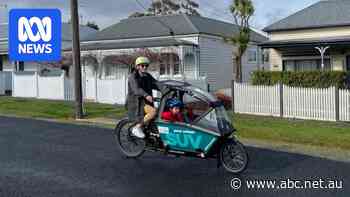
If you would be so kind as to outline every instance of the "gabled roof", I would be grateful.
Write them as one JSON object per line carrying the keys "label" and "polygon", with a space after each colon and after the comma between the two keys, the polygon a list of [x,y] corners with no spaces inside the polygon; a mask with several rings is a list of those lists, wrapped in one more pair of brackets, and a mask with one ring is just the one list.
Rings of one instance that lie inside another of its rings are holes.
{"label": "gabled roof", "polygon": [[[179,35],[202,34],[212,35],[225,37],[229,37],[238,31],[237,25],[216,20],[198,16],[191,16],[183,14],[177,14],[179,15],[155,16],[150,16],[135,18],[131,18],[122,20],[118,23],[106,28],[94,35],[88,37],[87,40],[93,41],[104,40],[117,40],[139,38],[159,37],[164,36]],[[252,31],[251,36],[252,41],[259,42],[267,40],[266,37],[256,32]]]}
{"label": "gabled roof", "polygon": [[321,0],[321,1],[310,6],[269,26],[263,29],[263,31],[268,32],[281,31],[286,30],[309,29],[327,27],[350,26],[350,0]]}

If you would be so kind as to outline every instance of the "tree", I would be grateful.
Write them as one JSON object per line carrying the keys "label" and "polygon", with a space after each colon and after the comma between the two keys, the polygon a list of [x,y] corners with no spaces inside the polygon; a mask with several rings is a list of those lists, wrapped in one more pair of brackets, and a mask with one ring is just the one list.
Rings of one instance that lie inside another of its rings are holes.
{"label": "tree", "polygon": [[199,5],[199,4],[194,1],[190,0],[182,0],[181,6],[182,8],[182,12],[184,12],[186,14],[191,15],[195,15],[200,16],[199,11],[198,13]]}
{"label": "tree", "polygon": [[236,24],[238,28],[238,32],[236,33],[231,37],[226,40],[235,46],[233,47],[237,48],[233,50],[233,61],[236,65],[235,69],[236,75],[236,81],[238,82],[242,82],[242,57],[248,47],[250,39],[250,25],[249,23],[251,18],[255,11],[252,0],[233,0],[233,1],[230,7],[230,11],[232,14],[234,19],[234,23]]}
{"label": "tree", "polygon": [[93,22],[88,21],[86,25],[87,26],[94,29],[98,31],[99,29],[99,27],[95,22],[91,21]]}
{"label": "tree", "polygon": [[135,17],[152,16],[178,14],[183,13],[185,13],[189,15],[200,15],[198,11],[199,6],[198,2],[197,4],[194,0],[156,0],[151,2],[151,4],[147,11],[143,13],[141,12],[136,12],[128,16],[130,17],[128,18]]}

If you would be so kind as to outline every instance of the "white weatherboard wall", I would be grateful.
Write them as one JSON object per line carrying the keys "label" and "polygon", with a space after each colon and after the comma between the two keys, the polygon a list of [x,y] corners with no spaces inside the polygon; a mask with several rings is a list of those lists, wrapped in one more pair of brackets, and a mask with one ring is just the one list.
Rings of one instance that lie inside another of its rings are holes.
{"label": "white weatherboard wall", "polygon": [[[233,51],[234,47],[230,44],[224,41],[221,37],[207,36],[200,36],[199,40],[200,52],[200,70],[199,74],[202,76],[207,76],[207,80],[211,87],[211,90],[215,90],[227,88],[231,87],[231,81],[234,75],[233,64]],[[259,60],[261,55],[257,46],[252,43],[249,46],[246,53],[242,56],[242,80],[247,83],[250,79],[251,72],[258,69]],[[257,62],[248,62],[248,51],[256,51],[257,56],[256,58]]]}
{"label": "white weatherboard wall", "polygon": [[201,36],[199,39],[200,55],[200,67],[199,72],[200,76],[206,76],[211,90],[216,90],[222,88],[226,88],[230,87],[231,82],[233,74],[232,54],[233,46],[229,44],[224,42],[222,38],[218,37]]}
{"label": "white weatherboard wall", "polygon": [[343,121],[350,121],[350,90],[340,90],[339,93],[339,98],[340,116],[340,120]]}

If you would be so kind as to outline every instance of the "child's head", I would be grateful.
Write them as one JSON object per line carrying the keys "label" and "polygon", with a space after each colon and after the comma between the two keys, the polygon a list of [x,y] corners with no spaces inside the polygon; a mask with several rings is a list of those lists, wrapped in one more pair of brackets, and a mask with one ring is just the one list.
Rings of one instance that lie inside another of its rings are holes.
{"label": "child's head", "polygon": [[173,98],[174,99],[170,99],[167,104],[168,107],[171,113],[175,114],[179,113],[181,108],[183,104],[182,103],[179,99]]}
{"label": "child's head", "polygon": [[170,107],[170,112],[173,114],[178,114],[180,111],[180,107],[172,107],[171,109]]}

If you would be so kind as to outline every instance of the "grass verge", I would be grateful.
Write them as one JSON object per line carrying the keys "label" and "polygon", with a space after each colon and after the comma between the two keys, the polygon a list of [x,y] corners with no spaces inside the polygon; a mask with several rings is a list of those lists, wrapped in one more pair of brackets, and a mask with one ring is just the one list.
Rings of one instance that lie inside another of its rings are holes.
{"label": "grass verge", "polygon": [[[27,99],[8,97],[0,97],[0,114],[11,115],[23,117],[38,118],[43,118],[63,120],[68,120],[74,118],[74,102],[55,101],[47,100],[31,99]],[[86,118],[96,118],[100,117],[117,119],[122,117],[126,112],[124,108],[106,104],[88,103],[84,103]]]}
{"label": "grass verge", "polygon": [[348,123],[315,121],[305,120],[283,119],[279,118],[245,115],[234,115],[234,124],[238,131],[238,136],[249,139],[267,140],[272,142],[282,142],[315,146],[336,148],[350,150],[350,124]]}

